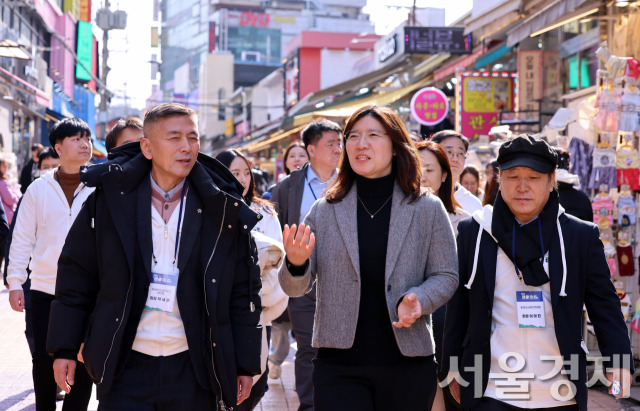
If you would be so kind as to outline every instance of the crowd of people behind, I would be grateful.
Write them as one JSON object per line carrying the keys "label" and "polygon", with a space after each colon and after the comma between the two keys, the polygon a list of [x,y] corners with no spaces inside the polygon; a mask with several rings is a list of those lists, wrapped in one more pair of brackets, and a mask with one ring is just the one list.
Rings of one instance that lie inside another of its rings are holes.
{"label": "crowd of people behind", "polygon": [[268,378],[277,379],[290,348],[290,333],[296,341],[295,386],[301,410],[517,410],[522,409],[585,410],[587,406],[586,347],[582,333],[583,306],[588,310],[602,355],[602,379],[615,397],[628,396],[634,367],[628,333],[610,276],[598,230],[583,213],[584,197],[571,183],[568,154],[526,134],[501,145],[497,157],[486,164],[484,184],[479,169],[466,163],[469,139],[454,130],[439,131],[425,141],[415,142],[398,115],[389,108],[370,105],[357,109],[342,127],[324,118],[310,123],[284,152],[284,174],[274,186],[243,152],[231,149],[220,152],[215,159],[200,152],[196,111],[172,102],[150,109],[142,122],[135,118],[120,120],[107,135],[108,162],[91,166],[91,130],[81,119],[63,119],[50,129],[50,148],[33,145],[31,158],[21,171],[22,197],[7,175],[9,164],[0,157],[0,240],[6,240],[5,280],[12,309],[26,312],[26,334],[32,356],[37,411],[53,410],[62,389],[65,410],[86,410],[95,384],[101,410],[253,410],[268,389]]}

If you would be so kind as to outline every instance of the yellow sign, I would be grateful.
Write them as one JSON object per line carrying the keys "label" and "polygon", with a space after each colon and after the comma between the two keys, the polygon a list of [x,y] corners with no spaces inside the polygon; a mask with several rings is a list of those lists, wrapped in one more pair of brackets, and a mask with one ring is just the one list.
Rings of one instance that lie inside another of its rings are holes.
{"label": "yellow sign", "polygon": [[233,119],[227,119],[225,123],[225,136],[230,136],[234,134],[234,123]]}
{"label": "yellow sign", "polygon": [[505,108],[508,108],[511,94],[511,81],[507,78],[485,78],[472,77],[463,79],[463,107],[466,112],[498,112]]}
{"label": "yellow sign", "polygon": [[290,24],[292,25],[296,23],[296,18],[293,16],[273,16],[273,22],[276,24]]}
{"label": "yellow sign", "polygon": [[64,4],[63,5],[64,11],[69,11],[76,20],[79,20],[80,14],[80,0],[64,0]]}

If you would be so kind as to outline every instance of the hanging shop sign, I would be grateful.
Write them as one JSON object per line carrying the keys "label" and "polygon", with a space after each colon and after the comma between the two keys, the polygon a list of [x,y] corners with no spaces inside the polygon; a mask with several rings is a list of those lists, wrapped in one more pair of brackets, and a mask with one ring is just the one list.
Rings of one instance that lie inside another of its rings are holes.
{"label": "hanging shop sign", "polygon": [[405,53],[428,54],[440,54],[444,53],[453,54],[472,54],[472,41],[472,34],[464,35],[464,27],[404,27]]}
{"label": "hanging shop sign", "polygon": [[76,52],[78,60],[76,64],[75,76],[77,81],[86,82],[91,81],[91,74],[86,70],[91,70],[92,66],[93,50],[93,41],[92,24],[84,21],[77,21],[77,27]]}
{"label": "hanging shop sign", "polygon": [[434,87],[428,87],[422,89],[415,93],[411,100],[410,107],[413,118],[421,124],[427,126],[433,126],[438,124],[446,118],[449,111],[449,104],[447,96],[439,89]]}
{"label": "hanging shop sign", "polygon": [[397,38],[396,34],[394,34],[383,40],[382,45],[377,52],[378,60],[380,63],[384,62],[396,54],[397,50]]}
{"label": "hanging shop sign", "polygon": [[299,101],[299,57],[297,54],[287,59],[284,65],[284,78],[285,82],[284,95],[284,104],[287,109]]}
{"label": "hanging shop sign", "polygon": [[520,84],[520,88],[518,96],[519,111],[539,111],[538,101],[542,98],[542,50],[522,50],[518,52],[518,69]]}
{"label": "hanging shop sign", "polygon": [[465,136],[471,140],[475,140],[484,135],[488,135],[491,128],[498,125],[499,111],[514,111],[515,80],[516,73],[463,72],[458,75],[456,102],[458,108],[457,119],[457,129]]}

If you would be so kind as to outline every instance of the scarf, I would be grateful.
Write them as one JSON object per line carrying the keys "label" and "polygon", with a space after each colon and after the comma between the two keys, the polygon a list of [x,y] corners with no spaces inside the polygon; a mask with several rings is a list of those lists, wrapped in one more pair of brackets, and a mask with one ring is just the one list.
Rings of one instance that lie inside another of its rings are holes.
{"label": "scarf", "polygon": [[556,222],[558,213],[559,205],[558,193],[555,189],[550,195],[546,204],[541,213],[535,219],[524,225],[519,224],[498,191],[493,210],[493,215],[491,227],[493,235],[496,239],[500,247],[514,264],[517,273],[521,272],[524,283],[530,286],[540,286],[550,281],[543,267],[542,259],[549,250],[551,241],[557,230]]}

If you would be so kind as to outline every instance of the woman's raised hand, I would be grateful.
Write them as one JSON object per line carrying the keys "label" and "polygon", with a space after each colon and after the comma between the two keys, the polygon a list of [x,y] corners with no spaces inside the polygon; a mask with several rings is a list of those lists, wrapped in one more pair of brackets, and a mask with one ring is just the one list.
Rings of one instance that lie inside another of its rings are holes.
{"label": "woman's raised hand", "polygon": [[303,266],[310,257],[315,244],[315,235],[312,233],[310,228],[303,223],[298,227],[294,224],[290,227],[287,225],[284,226],[283,237],[284,246],[287,258],[290,263],[295,266]]}

